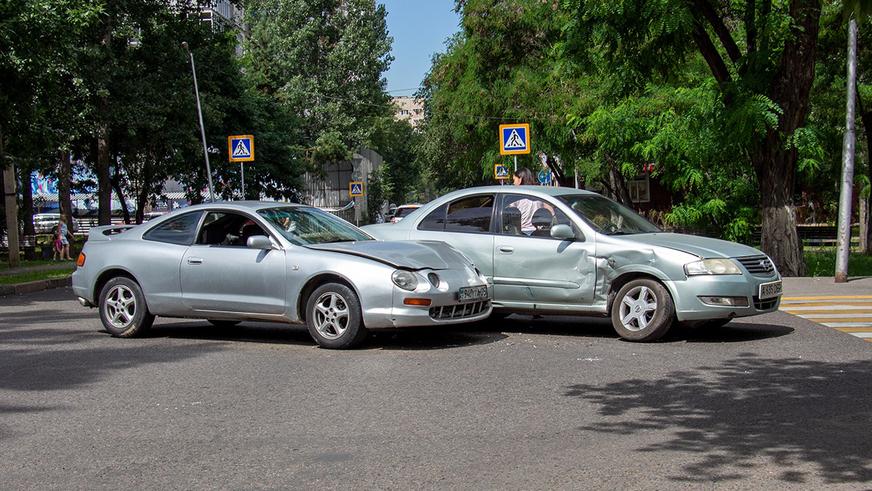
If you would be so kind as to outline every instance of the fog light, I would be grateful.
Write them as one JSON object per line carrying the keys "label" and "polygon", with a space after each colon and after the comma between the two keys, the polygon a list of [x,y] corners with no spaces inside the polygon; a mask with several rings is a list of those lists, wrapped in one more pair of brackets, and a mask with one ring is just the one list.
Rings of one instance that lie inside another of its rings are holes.
{"label": "fog light", "polygon": [[698,298],[704,303],[708,305],[734,307],[746,307],[750,305],[747,297],[731,297],[709,296],[699,296]]}
{"label": "fog light", "polygon": [[431,305],[431,299],[425,298],[404,298],[404,305],[421,306],[427,306]]}

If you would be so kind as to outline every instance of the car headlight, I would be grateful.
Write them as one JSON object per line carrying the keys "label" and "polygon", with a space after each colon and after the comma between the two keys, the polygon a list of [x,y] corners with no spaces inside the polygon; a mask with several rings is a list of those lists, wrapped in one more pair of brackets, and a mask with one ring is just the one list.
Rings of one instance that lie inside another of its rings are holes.
{"label": "car headlight", "polygon": [[396,270],[392,275],[392,280],[395,285],[405,290],[413,291],[417,288],[418,282],[416,275],[410,271],[402,270]]}
{"label": "car headlight", "polygon": [[737,275],[742,274],[740,270],[732,260],[728,259],[704,259],[696,262],[689,263],[684,266],[685,271],[688,276],[699,275]]}

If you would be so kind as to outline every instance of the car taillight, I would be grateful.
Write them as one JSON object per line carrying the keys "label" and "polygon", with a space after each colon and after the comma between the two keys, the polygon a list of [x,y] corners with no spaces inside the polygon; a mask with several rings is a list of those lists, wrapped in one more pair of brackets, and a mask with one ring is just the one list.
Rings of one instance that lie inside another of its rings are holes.
{"label": "car taillight", "polygon": [[79,255],[76,262],[77,267],[83,267],[85,263],[86,260],[86,256],[83,252],[79,254]]}

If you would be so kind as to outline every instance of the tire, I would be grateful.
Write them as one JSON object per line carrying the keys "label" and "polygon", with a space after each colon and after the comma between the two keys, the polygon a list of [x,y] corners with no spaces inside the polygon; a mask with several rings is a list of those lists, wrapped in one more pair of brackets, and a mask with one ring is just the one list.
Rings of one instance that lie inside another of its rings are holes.
{"label": "tire", "polygon": [[217,328],[228,329],[237,326],[242,321],[222,320],[208,320],[208,322]]}
{"label": "tire", "polygon": [[625,284],[618,292],[613,301],[611,309],[611,316],[613,327],[622,338],[629,341],[650,342],[655,341],[665,335],[674,323],[675,311],[673,300],[667,289],[659,282],[649,279],[636,279]]}
{"label": "tire", "polygon": [[116,277],[109,280],[103,287],[99,296],[99,310],[102,323],[105,328],[112,336],[125,338],[141,336],[149,330],[153,323],[155,316],[149,313],[144,295],[138,283],[129,277]]}
{"label": "tire", "polygon": [[358,345],[367,337],[368,333],[362,322],[361,307],[357,296],[354,291],[345,285],[337,283],[327,283],[316,289],[307,300],[306,309],[306,322],[309,333],[321,348],[336,349],[349,349]]}

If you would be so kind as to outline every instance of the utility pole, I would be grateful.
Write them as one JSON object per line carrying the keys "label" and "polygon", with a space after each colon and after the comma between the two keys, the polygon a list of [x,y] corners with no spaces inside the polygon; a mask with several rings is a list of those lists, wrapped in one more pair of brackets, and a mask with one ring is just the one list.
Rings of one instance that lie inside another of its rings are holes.
{"label": "utility pole", "polygon": [[855,147],[855,124],[856,78],[857,56],[857,37],[858,29],[856,19],[852,18],[849,22],[848,29],[847,85],[846,120],[846,130],[844,135],[843,144],[841,187],[840,191],[836,265],[834,282],[839,283],[847,282],[849,257],[851,242],[851,216]]}
{"label": "utility pole", "polygon": [[205,160],[208,182],[210,198],[210,202],[215,202],[213,185],[207,145],[200,101],[194,58],[187,42],[182,42],[182,46],[189,55],[191,64],[197,107]]}

